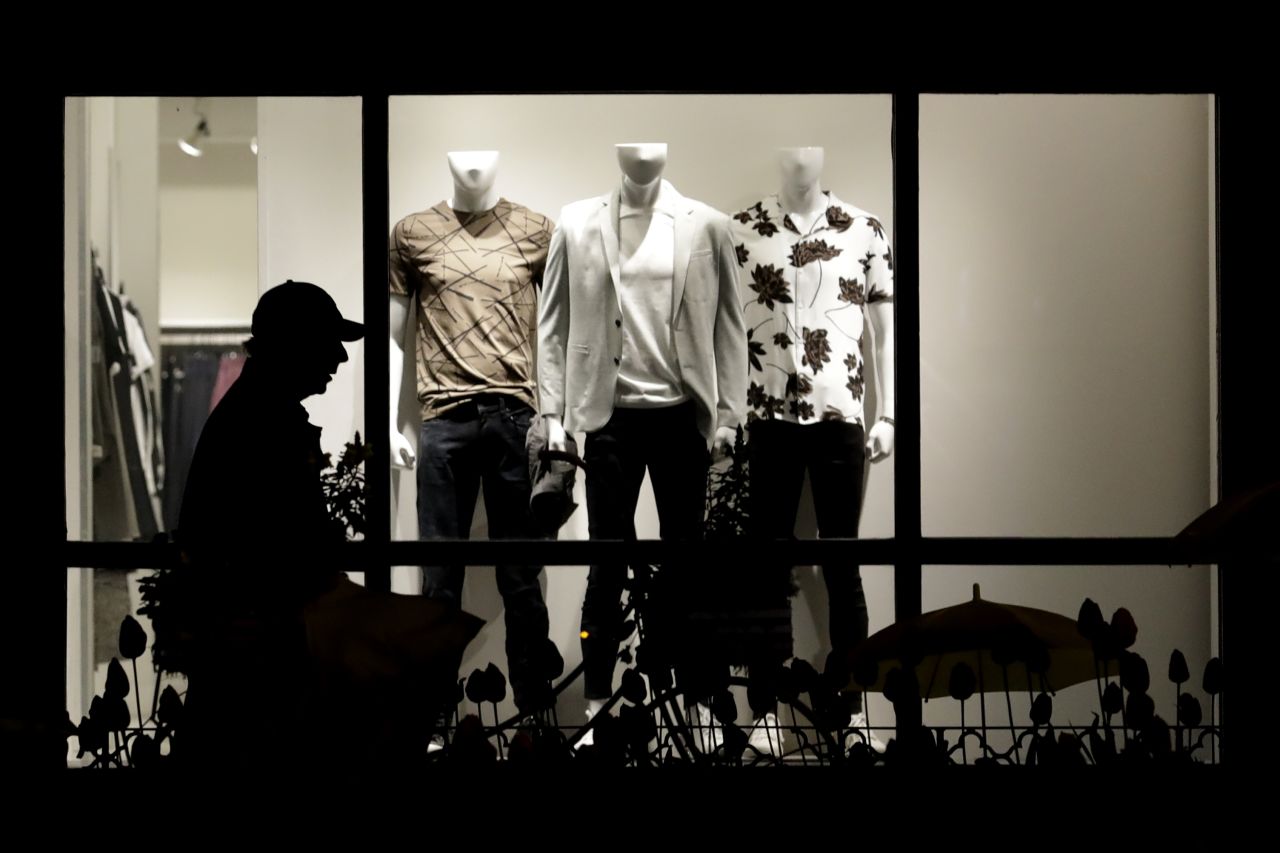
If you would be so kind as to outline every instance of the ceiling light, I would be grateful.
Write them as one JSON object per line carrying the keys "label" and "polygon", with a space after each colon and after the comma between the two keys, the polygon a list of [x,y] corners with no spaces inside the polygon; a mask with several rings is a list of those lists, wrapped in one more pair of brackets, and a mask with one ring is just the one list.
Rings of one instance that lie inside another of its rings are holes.
{"label": "ceiling light", "polygon": [[201,140],[210,136],[210,132],[207,121],[203,115],[198,115],[199,121],[193,130],[185,137],[179,140],[178,144],[181,150],[190,156],[195,157],[201,157],[203,152],[199,144]]}

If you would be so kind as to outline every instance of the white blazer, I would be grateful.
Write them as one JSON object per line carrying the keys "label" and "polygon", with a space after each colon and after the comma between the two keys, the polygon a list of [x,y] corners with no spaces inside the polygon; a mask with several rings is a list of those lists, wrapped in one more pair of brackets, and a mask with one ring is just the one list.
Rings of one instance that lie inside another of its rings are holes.
{"label": "white blazer", "polygon": [[[605,425],[612,414],[622,349],[622,314],[618,297],[620,189],[611,194],[572,203],[562,209],[550,243],[538,313],[538,381],[541,413],[561,417],[567,431],[596,431]],[[664,179],[662,190],[674,198],[674,273],[671,321],[684,389],[696,403],[698,427],[710,447],[717,427],[737,428],[745,418],[748,352],[737,282],[737,255],[730,236],[728,217],[703,203],[681,196]]]}

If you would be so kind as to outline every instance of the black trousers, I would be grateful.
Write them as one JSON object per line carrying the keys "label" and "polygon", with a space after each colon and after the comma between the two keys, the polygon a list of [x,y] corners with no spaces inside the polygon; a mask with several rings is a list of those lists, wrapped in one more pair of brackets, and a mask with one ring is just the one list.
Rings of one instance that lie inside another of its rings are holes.
{"label": "black trousers", "polygon": [[[749,427],[750,514],[752,529],[764,539],[792,539],[806,469],[809,475],[820,538],[857,538],[861,507],[865,457],[864,430],[860,424],[841,421],[826,421],[805,425],[778,420],[756,420]],[[868,636],[867,606],[858,564],[844,561],[822,566],[829,600],[829,629],[833,652],[846,653]],[[854,711],[860,710],[860,694],[853,693]]]}
{"label": "black trousers", "polygon": [[[615,409],[606,426],[586,436],[584,455],[590,539],[635,539],[634,517],[645,472],[650,474],[663,540],[696,540],[702,537],[710,456],[705,438],[697,428],[694,403],[690,401],[675,406],[655,409]],[[625,564],[592,565],[582,610],[582,650],[584,666],[585,695],[589,699],[605,699],[612,695],[612,683],[622,624],[621,598],[626,577]],[[678,578],[678,566],[663,566],[663,575]]]}
{"label": "black trousers", "polygon": [[[518,399],[503,395],[482,395],[438,417],[422,422],[420,432],[420,459],[417,466],[419,537],[469,539],[479,489],[483,486],[490,539],[538,539],[529,508],[531,490],[525,442],[533,411]],[[531,710],[547,699],[548,680],[540,669],[538,654],[548,641],[549,617],[539,582],[541,566],[517,564],[495,566],[496,584],[504,602],[509,680],[518,709]],[[423,567],[423,594],[460,607],[466,569],[459,565],[431,565]]]}

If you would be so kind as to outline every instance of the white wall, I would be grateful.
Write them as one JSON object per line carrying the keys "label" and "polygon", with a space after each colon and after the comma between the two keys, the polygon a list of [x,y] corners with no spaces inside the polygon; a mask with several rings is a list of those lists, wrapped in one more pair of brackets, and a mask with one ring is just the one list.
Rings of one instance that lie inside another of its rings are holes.
{"label": "white wall", "polygon": [[[247,146],[206,145],[204,157],[194,161],[172,144],[161,149],[160,217],[162,237],[160,245],[161,319],[167,323],[248,324],[258,296],[258,209],[257,170]],[[222,160],[233,161],[224,167]]]}
{"label": "white wall", "polygon": [[[1208,100],[1201,96],[930,96],[921,100],[921,336],[923,525],[927,536],[1169,536],[1209,506],[1209,365],[1203,345],[1209,332]],[[1107,617],[1119,606],[1130,608],[1140,629],[1137,649],[1151,664],[1159,712],[1171,720],[1173,688],[1162,677],[1174,646],[1186,653],[1196,683],[1210,652],[1210,593],[1207,569],[1105,567],[1068,569],[938,567],[924,572],[924,609],[968,601],[972,582],[981,582],[984,598],[1041,607],[1074,616],[1086,595],[1100,602]],[[1090,687],[1060,699],[1061,712],[1081,724],[1097,701]]]}
{"label": "white wall", "polygon": [[[565,203],[609,192],[621,180],[613,146],[622,141],[665,141],[670,145],[666,177],[684,194],[731,213],[777,190],[776,149],[783,146],[818,145],[827,149],[823,186],[848,202],[878,214],[891,233],[893,223],[890,146],[891,105],[888,96],[464,96],[392,98],[389,107],[390,225],[409,213],[423,210],[451,196],[452,186],[445,154],[451,150],[500,149],[499,194],[556,219]],[[545,587],[554,639],[571,669],[580,659],[578,628],[586,568],[558,567],[546,571]],[[489,568],[471,570],[463,606],[490,621],[464,661],[464,674],[492,660],[504,668],[502,609]],[[825,590],[811,569],[799,571],[803,593],[796,601],[796,650],[821,665],[825,650]],[[883,464],[871,470],[861,528],[863,536],[892,536],[892,468]],[[416,534],[414,475],[396,474],[398,509],[393,536],[412,539]],[[891,615],[891,577],[885,568],[864,569],[875,613]],[[657,539],[658,529],[652,494],[646,482],[636,520],[638,536]],[[560,533],[562,539],[587,539],[585,494],[580,480],[576,499],[581,508]],[[405,433],[416,441],[411,367],[400,402]],[[566,721],[576,721],[582,704],[580,689],[572,689],[558,710]],[[816,535],[808,496],[796,531],[803,536]],[[417,589],[417,570],[405,569],[396,571],[396,589]],[[485,536],[484,515],[478,515],[473,536]]]}
{"label": "white wall", "polygon": [[[119,257],[115,265],[119,283],[141,314],[145,330],[154,352],[158,357],[159,313],[159,211],[158,190],[159,178],[157,137],[158,119],[158,99],[151,97],[116,98],[115,147],[113,162],[118,190],[115,217]],[[159,373],[157,369],[152,372],[158,386]]]}
{"label": "white wall", "polygon": [[[88,106],[85,98],[66,98],[64,116],[64,344],[65,378],[64,391],[65,425],[64,433],[66,514],[67,539],[87,539],[89,531],[86,429],[88,365],[86,291],[89,273],[87,244],[88,216],[87,182],[88,152]],[[85,707],[86,679],[83,663],[92,648],[89,636],[92,615],[88,608],[92,573],[76,568],[67,569],[67,655],[66,682],[67,708],[74,716]]]}
{"label": "white wall", "polygon": [[[363,318],[361,110],[360,98],[262,98],[258,108],[258,214],[259,286],[262,291],[289,279],[313,282],[325,288],[334,298],[345,317],[358,321]],[[363,401],[363,342],[346,345],[351,360],[340,369],[325,395],[304,401],[313,422],[323,428],[322,445],[327,452],[338,453],[358,430],[364,432]]]}

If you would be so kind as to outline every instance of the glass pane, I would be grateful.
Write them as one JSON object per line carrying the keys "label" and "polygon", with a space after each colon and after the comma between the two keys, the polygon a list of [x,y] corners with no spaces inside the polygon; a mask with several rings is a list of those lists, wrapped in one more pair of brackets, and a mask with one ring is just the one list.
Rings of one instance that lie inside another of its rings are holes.
{"label": "glass pane", "polygon": [[[796,536],[816,537],[821,509],[826,535],[892,536],[892,462],[869,465],[856,432],[888,412],[875,370],[893,373],[878,356],[870,314],[878,301],[890,323],[892,210],[891,99],[885,96],[398,96],[389,102],[389,169],[392,343],[404,352],[399,377],[393,376],[393,469],[392,538],[520,536],[509,520],[494,519],[498,473],[527,487],[526,424],[504,439],[515,450],[504,458],[500,443],[482,444],[485,423],[499,423],[501,413],[531,407],[533,424],[554,386],[538,359],[536,306],[553,302],[543,272],[555,263],[552,233],[592,199],[604,200],[631,181],[663,188],[663,199],[694,199],[728,215],[737,301],[755,345],[732,354],[748,366],[733,394],[736,420],[762,416],[805,423],[772,447],[790,485],[777,514],[792,516]],[[658,328],[706,321],[696,334],[675,330],[673,349],[706,346],[703,355],[671,363],[650,397],[636,390],[649,375],[639,372],[644,306],[604,299],[600,317],[579,321],[629,343],[611,360],[583,325],[569,332],[570,343],[602,355],[597,367],[578,374],[619,377],[603,396],[610,410],[640,409],[637,423],[681,399],[714,411],[717,401],[679,365],[716,364],[727,356],[714,345],[719,295],[697,292],[693,314],[673,314],[674,299],[654,301]],[[552,640],[570,669],[581,659],[579,635],[587,576],[585,567],[553,567],[541,576]],[[468,651],[463,674],[491,663],[507,671],[499,615],[505,607],[488,569],[469,571],[462,603],[491,621]],[[639,498],[617,516],[641,539],[662,535],[652,463],[633,484]],[[653,279],[674,289],[678,263],[682,282],[698,281],[688,256],[712,266],[712,241],[680,248],[684,225],[672,224],[659,256],[670,250],[675,261]],[[572,488],[577,510],[557,531],[561,540],[604,536],[586,487],[591,465]],[[644,430],[654,458],[676,457],[684,427],[697,445],[711,443],[714,417],[698,436],[694,421]],[[809,611],[802,609],[795,630],[796,646],[822,663],[826,653]],[[562,693],[557,707],[562,723],[581,725],[585,703],[582,684]],[[570,413],[563,407],[580,454],[591,455],[592,435],[606,425]],[[421,590],[417,569],[403,568],[397,589]],[[629,254],[626,219],[620,211],[616,248]],[[696,472],[688,489],[699,507],[706,491]],[[634,166],[652,155],[662,166],[644,176]],[[618,151],[619,144],[654,143],[652,151]],[[635,247],[660,238],[648,222]],[[619,288],[630,284],[633,269],[621,261]],[[818,510],[809,478],[825,484]],[[818,203],[785,207],[778,194]],[[601,270],[609,270],[606,247],[597,240]],[[822,443],[838,460],[806,451]],[[892,606],[876,603],[876,618],[888,618]],[[782,171],[783,148],[792,149],[789,172]],[[689,212],[675,203],[673,223]]]}
{"label": "glass pane", "polygon": [[[68,381],[66,410],[68,537],[102,541],[147,540],[175,529],[194,449],[206,418],[241,372],[258,295],[287,279],[316,282],[331,295],[345,318],[362,320],[361,106],[359,98],[101,98],[68,99],[67,130],[66,304]],[[334,456],[363,429],[362,342],[353,342],[325,392],[303,401],[312,422],[322,428],[322,448]]]}
{"label": "glass pane", "polygon": [[[1031,729],[1031,705],[1040,694],[1039,668],[1033,665],[1028,691],[1027,655],[1015,654],[1005,670],[992,661],[996,633],[1014,617],[1044,646],[1050,663],[1045,676],[1051,706],[1050,721],[1058,734],[1075,734],[1089,746],[1087,731],[1095,719],[1106,722],[1102,704],[1108,683],[1120,687],[1117,664],[1097,660],[1099,672],[1111,671],[1110,678],[1093,678],[1096,659],[1089,641],[1078,633],[1077,623],[1086,598],[1097,603],[1102,620],[1113,626],[1127,621],[1116,612],[1125,609],[1136,628],[1127,651],[1144,659],[1149,686],[1142,691],[1152,699],[1148,709],[1170,726],[1164,741],[1172,746],[1178,727],[1180,700],[1183,711],[1181,733],[1185,750],[1197,747],[1192,757],[1203,762],[1215,761],[1220,748],[1216,736],[1204,730],[1220,718],[1220,698],[1206,689],[1206,666],[1218,653],[1216,613],[1210,602],[1216,598],[1216,571],[1205,567],[1125,566],[1077,567],[965,566],[925,566],[923,607],[934,630],[962,627],[946,639],[964,636],[966,643],[944,642],[938,633],[926,634],[923,642],[938,640],[951,655],[928,654],[916,671],[923,687],[932,681],[937,689],[924,708],[924,722],[930,727],[948,727],[949,746],[956,748],[963,704],[948,695],[952,666],[965,662],[976,676],[980,651],[987,691],[975,693],[963,703],[964,727],[981,731],[984,703],[988,729],[987,744],[1004,760],[1028,761],[1029,736],[1021,738],[1016,754],[1009,731],[1011,710],[1014,728],[1021,734]],[[1110,717],[1118,748],[1126,746],[1125,721],[1135,749],[1141,748],[1136,714],[1128,679],[1122,695],[1126,708]],[[983,754],[979,739],[967,737],[965,750],[952,755],[973,762]],[[1186,668],[1180,685],[1170,680],[1174,652],[1180,652]],[[1007,696],[1002,686],[1005,672],[1012,687]],[[1036,609],[1015,614],[1009,607]],[[1195,723],[1193,705],[1202,722]]]}
{"label": "glass pane", "polygon": [[[129,766],[138,734],[158,742],[161,755],[168,755],[172,745],[161,733],[161,700],[167,690],[184,700],[188,681],[180,671],[183,652],[178,642],[167,636],[157,645],[156,629],[150,616],[140,611],[146,609],[146,586],[157,574],[150,570],[121,571],[68,568],[68,586],[75,609],[69,610],[67,656],[68,688],[67,697],[69,718],[85,734],[68,740],[68,766]],[[107,734],[108,723],[100,730],[105,739],[96,746],[84,720],[90,717],[98,724],[115,713],[122,697],[128,720],[120,719],[117,733]],[[113,701],[112,713],[92,710],[96,696],[100,706],[109,695]],[[123,687],[118,690],[115,680],[123,675]],[[166,706],[174,697],[164,696]]]}
{"label": "glass pane", "polygon": [[1211,103],[1206,96],[929,96],[921,98],[921,350],[923,527],[926,535],[1157,536],[1174,535],[1213,502],[1216,401],[1210,380],[1214,367]]}
{"label": "glass pane", "polygon": [[[176,533],[197,446],[211,413],[255,370],[260,376],[283,364],[277,354],[301,357],[299,348],[269,345],[307,332],[297,313],[259,333],[253,357],[246,346],[259,296],[286,280],[315,283],[327,292],[343,316],[359,323],[363,313],[361,103],[359,98],[100,98],[67,98],[65,226],[67,536],[72,540],[143,541]],[[69,587],[69,709],[76,720],[85,712],[124,614],[136,609],[136,573],[73,570]],[[319,432],[320,450],[336,461],[363,425],[363,343],[347,341],[331,372],[289,392]],[[271,495],[271,483],[254,479],[268,467],[244,464],[238,473],[207,466],[223,497],[198,513],[201,527],[232,539],[250,523],[270,532],[275,513],[251,508]],[[249,459],[264,447],[237,439]]]}

